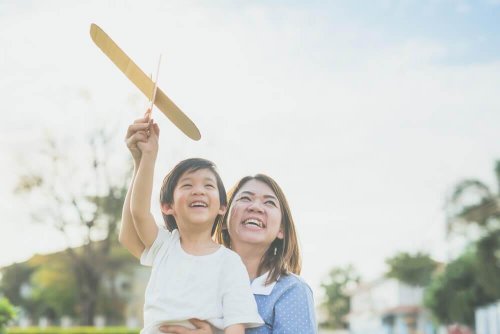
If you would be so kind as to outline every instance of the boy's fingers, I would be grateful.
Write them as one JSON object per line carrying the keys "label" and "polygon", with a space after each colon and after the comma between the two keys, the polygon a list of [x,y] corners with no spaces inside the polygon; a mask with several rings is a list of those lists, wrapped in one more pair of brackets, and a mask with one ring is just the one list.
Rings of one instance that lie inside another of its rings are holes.
{"label": "boy's fingers", "polygon": [[130,137],[131,136],[136,132],[141,130],[145,130],[149,127],[149,123],[137,123],[130,125],[127,130],[127,133],[126,138]]}
{"label": "boy's fingers", "polygon": [[154,123],[153,125],[153,129],[157,137],[158,136],[159,138],[160,131],[159,127],[157,123]]}
{"label": "boy's fingers", "polygon": [[147,121],[148,120],[151,118],[151,110],[152,109],[148,108],[144,115],[144,117]]}
{"label": "boy's fingers", "polygon": [[134,125],[136,123],[147,123],[148,121],[146,117],[141,118],[137,119],[134,121]]}

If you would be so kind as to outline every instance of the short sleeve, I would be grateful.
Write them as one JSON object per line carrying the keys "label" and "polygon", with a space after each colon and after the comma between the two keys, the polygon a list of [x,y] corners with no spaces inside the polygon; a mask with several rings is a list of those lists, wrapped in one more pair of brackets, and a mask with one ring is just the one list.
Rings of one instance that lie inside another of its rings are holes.
{"label": "short sleeve", "polygon": [[150,248],[146,248],[143,252],[140,259],[140,263],[145,266],[152,266],[156,257],[162,250],[165,251],[174,240],[176,230],[172,233],[162,227],[158,227],[158,233],[155,240]]}
{"label": "short sleeve", "polygon": [[317,333],[317,327],[314,309],[314,305],[312,292],[309,286],[303,282],[299,282],[293,285],[283,294],[275,304],[275,309],[273,329],[273,334],[301,334],[305,333],[309,334],[313,334]]}
{"label": "short sleeve", "polygon": [[224,328],[236,324],[242,324],[247,328],[251,328],[260,326],[264,323],[259,315],[255,299],[250,287],[250,280],[246,269],[238,255],[234,254],[230,251],[230,260],[225,267],[224,274],[224,280],[222,301],[223,315],[223,324]]}

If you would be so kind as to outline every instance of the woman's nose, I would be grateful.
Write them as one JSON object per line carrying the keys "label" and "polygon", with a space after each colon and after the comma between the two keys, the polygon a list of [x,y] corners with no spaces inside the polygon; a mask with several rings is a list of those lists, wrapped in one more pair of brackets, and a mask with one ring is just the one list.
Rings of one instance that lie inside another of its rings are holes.
{"label": "woman's nose", "polygon": [[255,212],[261,212],[265,211],[263,209],[262,203],[259,201],[252,201],[252,202],[248,208],[250,211]]}

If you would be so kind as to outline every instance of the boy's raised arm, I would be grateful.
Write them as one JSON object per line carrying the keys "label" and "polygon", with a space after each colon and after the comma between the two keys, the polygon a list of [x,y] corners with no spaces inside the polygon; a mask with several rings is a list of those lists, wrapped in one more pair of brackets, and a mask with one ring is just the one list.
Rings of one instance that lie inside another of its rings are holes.
{"label": "boy's raised arm", "polygon": [[141,152],[141,158],[131,192],[130,203],[131,212],[135,228],[140,239],[146,248],[150,248],[157,236],[158,232],[158,227],[151,212],[151,198],[153,186],[154,167],[158,151],[159,126],[155,123],[150,124],[150,133],[145,142],[139,141],[137,146]]}
{"label": "boy's raised arm", "polygon": [[145,247],[138,234],[135,228],[130,208],[130,200],[131,194],[141,157],[141,152],[137,146],[138,141],[147,141],[146,131],[148,124],[146,118],[140,118],[128,127],[127,134],[125,139],[127,146],[130,151],[133,158],[134,168],[133,175],[125,199],[122,210],[122,221],[119,233],[119,242],[135,257],[140,258],[141,255]]}

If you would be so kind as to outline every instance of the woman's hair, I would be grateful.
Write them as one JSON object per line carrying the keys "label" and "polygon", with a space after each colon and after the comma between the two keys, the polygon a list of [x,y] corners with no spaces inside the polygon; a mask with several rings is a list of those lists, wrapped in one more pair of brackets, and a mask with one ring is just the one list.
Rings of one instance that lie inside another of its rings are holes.
{"label": "woman's hair", "polygon": [[[160,192],[160,204],[173,204],[174,198],[174,191],[182,175],[187,172],[190,173],[203,169],[207,169],[213,173],[215,177],[219,194],[220,206],[227,206],[227,200],[226,191],[221,178],[214,163],[208,160],[199,158],[191,158],[179,162],[164,178]],[[178,228],[176,221],[173,215],[167,215],[162,213],[166,225],[168,230],[171,231]],[[220,225],[222,219],[222,215],[217,215],[212,228],[212,236],[215,232],[216,225]]]}
{"label": "woman's hair", "polygon": [[276,182],[271,177],[262,174],[258,174],[254,176],[247,176],[241,179],[229,192],[228,209],[224,215],[222,220],[222,224],[217,226],[215,232],[216,241],[229,248],[231,247],[230,237],[227,229],[229,216],[232,204],[236,195],[243,186],[250,180],[257,180],[266,184],[271,188],[277,197],[280,204],[281,216],[281,227],[283,231],[283,239],[276,238],[271,244],[262,258],[258,268],[258,276],[269,270],[269,274],[265,284],[269,284],[277,280],[280,275],[285,275],[291,273],[300,274],[301,270],[301,259],[298,241],[294,223],[288,203],[282,190]]}

